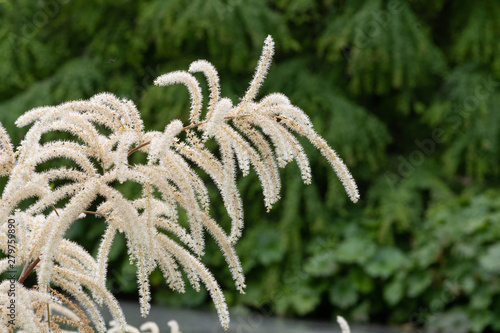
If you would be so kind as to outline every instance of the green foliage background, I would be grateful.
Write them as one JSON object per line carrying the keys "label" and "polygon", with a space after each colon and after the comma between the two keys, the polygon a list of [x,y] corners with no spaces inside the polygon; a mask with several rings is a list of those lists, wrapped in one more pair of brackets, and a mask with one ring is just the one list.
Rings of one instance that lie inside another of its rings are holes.
{"label": "green foliage background", "polygon": [[[453,324],[469,331],[500,330],[500,189],[500,1],[404,0],[268,0],[154,0],[140,1],[27,0],[0,2],[0,119],[17,145],[27,130],[14,127],[16,117],[33,107],[56,104],[106,91],[135,101],[149,129],[161,130],[172,118],[187,120],[188,94],[183,87],[156,88],[151,83],[156,76],[173,70],[186,69],[191,61],[207,58],[220,72],[223,95],[237,101],[249,83],[266,35],[271,34],[276,42],[276,57],[260,96],[275,91],[282,92],[310,115],[319,133],[341,154],[359,184],[362,198],[357,205],[350,203],[334,173],[313,149],[308,149],[314,171],[313,185],[303,186],[295,164],[282,171],[284,179],[283,198],[270,213],[266,213],[255,173],[241,179],[240,187],[245,201],[246,230],[237,247],[248,279],[247,295],[236,294],[217,246],[209,241],[205,261],[221,282],[230,305],[255,309],[270,303],[275,314],[329,318],[339,314],[354,320],[406,325],[421,325],[438,330]],[[135,297],[135,273],[128,261],[123,240],[118,240],[113,247],[109,287],[123,297]],[[152,274],[155,303],[189,307],[209,305],[207,292],[179,294],[167,290],[159,271]],[[69,234],[93,252],[104,228],[101,220],[90,218],[76,225]],[[215,191],[212,212],[224,224],[227,220]]]}

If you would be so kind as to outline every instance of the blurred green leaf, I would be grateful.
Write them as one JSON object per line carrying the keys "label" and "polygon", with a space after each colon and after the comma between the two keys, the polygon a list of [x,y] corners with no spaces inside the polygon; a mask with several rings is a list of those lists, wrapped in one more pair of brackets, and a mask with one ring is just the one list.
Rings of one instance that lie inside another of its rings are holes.
{"label": "blurred green leaf", "polygon": [[404,255],[399,249],[388,247],[382,247],[377,250],[374,256],[370,259],[366,265],[366,269],[370,276],[387,278],[389,276],[399,270],[405,269],[405,266],[408,264],[407,259]]}
{"label": "blurred green leaf", "polygon": [[406,280],[407,288],[407,293],[408,297],[412,297],[413,298],[419,295],[428,287],[429,287],[432,282],[432,275],[430,271],[420,271],[409,275]]}
{"label": "blurred green leaf", "polygon": [[335,255],[338,261],[348,263],[354,263],[363,264],[375,253],[376,247],[370,240],[364,239],[354,238],[350,238],[341,243],[335,251]]}
{"label": "blurred green leaf", "polygon": [[404,287],[403,283],[400,279],[396,279],[385,285],[383,292],[384,298],[390,305],[394,305],[398,303],[404,296]]}
{"label": "blurred green leaf", "polygon": [[329,298],[332,303],[338,306],[342,309],[344,309],[355,304],[358,299],[358,294],[353,284],[349,278],[342,277],[342,278],[337,277],[333,282],[333,286],[329,289]]}
{"label": "blurred green leaf", "polygon": [[489,272],[495,273],[499,273],[500,271],[500,243],[491,246],[487,248],[486,253],[481,256],[480,255],[479,262],[482,268]]}

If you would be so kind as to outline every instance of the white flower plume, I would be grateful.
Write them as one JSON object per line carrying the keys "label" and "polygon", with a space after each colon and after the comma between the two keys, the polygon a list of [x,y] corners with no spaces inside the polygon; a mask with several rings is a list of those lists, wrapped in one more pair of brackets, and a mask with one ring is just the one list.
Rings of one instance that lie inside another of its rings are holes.
{"label": "white flower plume", "polygon": [[[20,328],[31,330],[39,326],[33,307],[36,302],[57,303],[47,290],[53,285],[65,291],[79,303],[98,331],[103,332],[106,328],[98,307],[106,305],[120,329],[125,330],[126,322],[118,302],[106,287],[108,256],[115,238],[120,232],[125,236],[130,259],[137,267],[137,278],[142,316],[148,315],[151,297],[149,275],[156,267],[160,269],[169,287],[180,292],[185,291],[184,271],[190,284],[198,291],[202,283],[210,293],[224,329],[229,326],[229,314],[223,293],[214,277],[202,261],[207,233],[217,242],[238,290],[244,293],[245,279],[234,245],[241,236],[244,222],[242,200],[237,186],[238,168],[245,176],[253,167],[262,186],[265,206],[269,210],[280,197],[281,183],[279,169],[294,160],[298,163],[304,183],[311,183],[311,169],[305,152],[295,135],[305,136],[330,163],[354,203],[359,197],[356,185],[346,166],[324,139],[316,133],[307,115],[282,94],[273,93],[256,102],[257,94],[268,72],[274,51],[274,41],[268,36],[252,81],[242,100],[235,106],[230,99],[221,97],[218,74],[213,65],[203,60],[192,63],[188,71],[178,71],[162,75],[154,83],[161,86],[179,83],[187,86],[191,99],[190,123],[185,127],[180,120],[171,121],[162,132],[145,130],[139,111],[133,103],[108,93],[101,93],[89,99],[32,109],[17,119],[17,126],[32,125],[15,153],[6,130],[0,125],[0,175],[9,176],[0,201],[0,250],[8,254],[8,219],[16,222],[16,259],[24,266],[23,275],[35,270],[39,289],[35,292],[24,289],[20,278],[20,310],[25,318]],[[95,259],[78,244],[65,240],[65,234],[75,221],[90,214],[101,217],[106,226]],[[193,165],[203,170],[212,180],[220,193],[231,222],[230,226],[220,225],[209,213],[210,202],[207,186]],[[202,113],[202,92],[196,77],[192,73],[202,73],[208,82],[209,98],[206,112]],[[133,199],[116,189],[115,183],[135,182],[142,190]],[[8,303],[5,284],[0,284],[0,320],[5,322],[7,318],[4,308]],[[70,140],[41,140],[45,133],[69,132]],[[137,151],[147,154],[147,163],[131,163],[129,157]],[[218,155],[205,146],[206,140],[215,140],[219,150]],[[0,260],[0,273],[8,270],[8,262]],[[32,199],[27,207],[19,210],[20,203]],[[180,215],[187,215],[188,225],[180,222]],[[68,162],[58,166],[61,159]]]}

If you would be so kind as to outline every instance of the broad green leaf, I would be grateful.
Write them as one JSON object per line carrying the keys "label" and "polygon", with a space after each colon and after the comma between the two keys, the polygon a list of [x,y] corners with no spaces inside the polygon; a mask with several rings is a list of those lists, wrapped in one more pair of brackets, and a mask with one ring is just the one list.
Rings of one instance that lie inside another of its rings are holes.
{"label": "broad green leaf", "polygon": [[377,250],[374,256],[369,259],[366,265],[366,270],[371,276],[378,277],[386,278],[400,270],[405,269],[408,263],[407,258],[399,249],[390,247],[382,247]]}

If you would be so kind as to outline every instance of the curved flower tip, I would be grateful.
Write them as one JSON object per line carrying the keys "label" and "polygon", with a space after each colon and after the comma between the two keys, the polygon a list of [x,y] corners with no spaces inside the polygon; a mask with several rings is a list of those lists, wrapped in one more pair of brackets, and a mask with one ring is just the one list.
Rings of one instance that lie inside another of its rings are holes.
{"label": "curved flower tip", "polygon": [[192,124],[199,122],[199,118],[202,106],[202,102],[203,98],[202,91],[198,81],[193,75],[188,72],[184,71],[175,71],[165,74],[161,75],[155,79],[154,84],[158,86],[166,86],[176,84],[181,84],[185,85],[188,89],[190,95],[191,101],[191,106],[190,119]]}
{"label": "curved flower tip", "polygon": [[266,44],[269,43],[273,42],[273,39],[271,35],[270,34],[266,37],[265,42]]}
{"label": "curved flower tip", "polygon": [[168,327],[169,325],[171,329],[170,333],[183,333],[179,331],[179,327],[178,323],[174,320],[170,320],[168,323]]}
{"label": "curved flower tip", "polygon": [[260,57],[258,63],[254,76],[246,93],[242,100],[246,102],[249,102],[254,100],[260,87],[262,84],[268,72],[274,53],[274,42],[271,36],[269,34],[264,43],[264,46]]}
{"label": "curved flower tip", "polygon": [[[151,333],[160,333],[160,331],[158,325],[154,322],[148,321],[150,322],[146,322],[140,326],[140,331],[146,333],[146,332]],[[179,333],[181,333],[180,331]]]}
{"label": "curved flower tip", "polygon": [[203,130],[205,131],[204,135],[204,139],[215,136],[220,126],[224,121],[226,116],[231,110],[233,106],[232,101],[228,98],[222,98],[216,105],[213,113],[211,117],[207,122]]}
{"label": "curved flower tip", "polygon": [[337,316],[337,321],[341,328],[342,332],[343,333],[350,333],[350,329],[348,324],[346,320],[342,317],[341,316]]}
{"label": "curved flower tip", "polygon": [[220,98],[220,87],[218,73],[214,66],[209,62],[205,60],[199,60],[192,63],[191,64],[188,71],[191,73],[202,72],[205,76],[207,80],[209,88],[210,94],[210,99],[206,119],[209,120],[214,109],[216,104]]}
{"label": "curved flower tip", "polygon": [[14,166],[16,162],[13,145],[12,145],[10,137],[5,129],[0,122],[0,176],[4,176],[8,175]]}
{"label": "curved flower tip", "polygon": [[[130,325],[126,325],[126,331],[130,333],[160,333],[160,331],[158,325],[154,322],[149,321],[142,324],[139,329]],[[117,322],[113,320],[114,321],[110,321],[110,324],[111,328],[105,333],[107,333],[123,332],[120,328]],[[171,321],[167,324],[172,327],[171,333],[183,333],[179,331],[178,330],[178,326],[176,326],[176,330],[169,324],[173,322],[177,325],[176,321]],[[62,331],[65,332],[67,331]]]}

